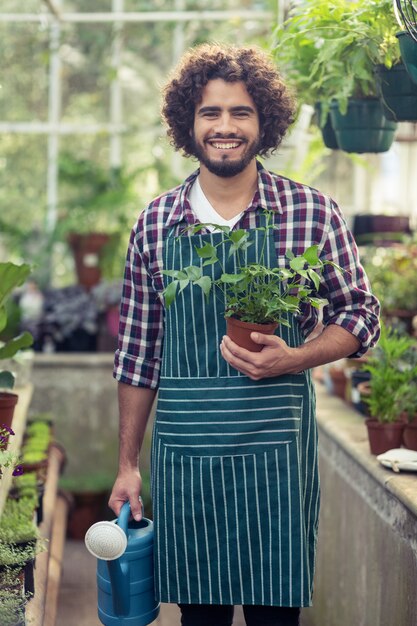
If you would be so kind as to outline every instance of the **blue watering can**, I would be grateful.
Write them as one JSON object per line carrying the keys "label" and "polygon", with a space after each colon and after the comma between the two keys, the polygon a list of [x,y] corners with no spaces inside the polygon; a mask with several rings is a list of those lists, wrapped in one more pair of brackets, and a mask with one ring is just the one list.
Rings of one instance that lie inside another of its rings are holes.
{"label": "blue watering can", "polygon": [[159,602],[155,601],[153,567],[153,522],[143,516],[141,521],[129,521],[130,513],[130,505],[127,501],[122,507],[119,518],[111,522],[99,522],[90,527],[85,538],[86,547],[97,559],[98,615],[101,623],[107,626],[146,626],[156,619],[159,613]]}

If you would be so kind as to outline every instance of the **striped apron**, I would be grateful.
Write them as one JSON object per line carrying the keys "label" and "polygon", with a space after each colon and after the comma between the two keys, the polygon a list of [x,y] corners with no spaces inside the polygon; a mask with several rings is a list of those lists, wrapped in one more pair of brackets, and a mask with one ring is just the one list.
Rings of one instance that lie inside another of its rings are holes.
{"label": "striped apron", "polygon": [[[224,302],[211,294],[208,304],[199,288],[188,286],[166,312],[163,359],[152,445],[152,490],[155,530],[155,580],[157,596],[161,602],[203,604],[249,604],[303,607],[311,604],[319,503],[319,485],[317,465],[317,435],[315,419],[315,396],[309,372],[253,381],[229,366],[220,355],[219,345],[225,332]],[[219,243],[222,237],[220,233],[176,237],[172,231],[164,244],[164,269],[176,269],[201,262],[193,247]],[[281,326],[277,332],[290,346],[298,346],[303,340],[296,318],[291,318],[291,329]],[[255,230],[252,239],[254,243],[246,252],[248,262],[256,262],[265,234]],[[264,262],[272,267],[278,264],[272,235],[268,241]],[[227,273],[235,270],[233,258],[229,260],[225,244],[217,250]],[[217,264],[204,268],[216,278],[220,270]]]}

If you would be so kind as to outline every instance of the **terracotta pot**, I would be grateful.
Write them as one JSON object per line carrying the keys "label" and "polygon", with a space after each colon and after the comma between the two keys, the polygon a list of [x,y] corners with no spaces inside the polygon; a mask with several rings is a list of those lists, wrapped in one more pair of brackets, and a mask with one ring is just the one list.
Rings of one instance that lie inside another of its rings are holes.
{"label": "terracotta pot", "polygon": [[411,450],[417,450],[417,417],[411,422],[406,424],[404,429],[403,436],[403,440],[405,447]]}
{"label": "terracotta pot", "polygon": [[73,499],[73,507],[69,514],[67,529],[67,534],[70,539],[83,540],[87,531],[90,526],[99,521],[105,520],[107,503],[109,496],[109,490],[98,492],[72,493]]}
{"label": "terracotta pot", "polygon": [[13,393],[7,392],[0,392],[0,425],[4,425],[11,428],[13,419],[15,407],[18,401],[18,395]]}
{"label": "terracotta pot", "polygon": [[278,323],[263,324],[259,324],[244,322],[238,319],[231,317],[226,318],[227,334],[233,341],[241,347],[253,352],[260,352],[264,346],[254,343],[250,337],[251,332],[258,332],[269,335],[273,335],[278,326]]}
{"label": "terracotta pot", "polygon": [[405,425],[404,422],[385,423],[381,423],[374,419],[368,419],[365,421],[368,431],[368,436],[371,453],[375,455],[381,454],[391,449],[397,448],[401,447]]}
{"label": "terracotta pot", "polygon": [[333,394],[339,397],[344,400],[346,400],[347,377],[344,370],[334,367],[329,367],[329,375],[331,379],[332,385],[332,390]]}
{"label": "terracotta pot", "polygon": [[110,240],[110,236],[103,233],[94,233],[84,234],[70,233],[68,237],[68,242],[73,252],[76,272],[79,284],[83,286],[88,290],[100,282],[101,278],[100,259],[100,254],[103,248]]}

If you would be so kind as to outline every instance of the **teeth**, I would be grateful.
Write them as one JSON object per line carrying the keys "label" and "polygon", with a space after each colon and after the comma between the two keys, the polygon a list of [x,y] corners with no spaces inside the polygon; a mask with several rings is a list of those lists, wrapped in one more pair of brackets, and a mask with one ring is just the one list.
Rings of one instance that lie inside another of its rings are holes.
{"label": "teeth", "polygon": [[222,149],[229,149],[236,148],[241,144],[237,143],[214,143],[212,144],[215,148]]}

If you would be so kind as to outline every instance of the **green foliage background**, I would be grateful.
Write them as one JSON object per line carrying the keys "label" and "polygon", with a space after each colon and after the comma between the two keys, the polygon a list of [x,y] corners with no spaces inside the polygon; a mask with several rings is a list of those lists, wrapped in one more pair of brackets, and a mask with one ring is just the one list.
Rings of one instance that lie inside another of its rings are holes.
{"label": "green foliage background", "polygon": [[[175,184],[194,168],[193,162],[172,166],[173,156],[160,121],[160,89],[175,61],[173,43],[178,27],[182,30],[184,49],[207,40],[262,44],[269,42],[271,25],[265,22],[243,22],[237,19],[228,22],[190,21],[178,26],[174,22],[128,23],[123,26],[123,49],[120,76],[123,93],[123,122],[128,128],[122,138],[123,166],[126,172],[137,171],[135,183],[136,202],[132,203],[126,215],[126,222],[132,225],[138,213],[153,196]],[[66,268],[68,252],[65,241],[58,235],[51,241],[45,234],[46,203],[47,135],[4,133],[0,135],[0,259],[31,262],[40,269],[53,256],[53,282],[60,284],[73,280]],[[110,85],[115,72],[111,65],[112,24],[62,23],[60,53],[62,68],[62,122],[84,124],[109,121]],[[0,122],[48,122],[49,29],[46,22],[36,23],[0,22],[0,56],[3,61],[0,82]],[[61,136],[60,148],[78,159],[90,159],[103,168],[109,167],[109,135],[103,133],[95,135],[79,134]],[[276,3],[272,0],[212,0],[209,10],[256,9],[274,10]],[[72,12],[111,11],[111,0],[61,0],[61,10]],[[175,11],[174,0],[125,0],[125,11]],[[11,0],[3,0],[0,10],[5,13],[23,12],[34,13],[46,11],[42,0],[25,0],[22,4]],[[72,195],[67,185],[59,184],[59,214],[65,213]],[[184,0],[183,10],[208,9],[207,4],[201,0]],[[123,260],[119,260],[115,272],[121,272]],[[129,232],[124,232],[126,243]]]}

